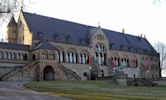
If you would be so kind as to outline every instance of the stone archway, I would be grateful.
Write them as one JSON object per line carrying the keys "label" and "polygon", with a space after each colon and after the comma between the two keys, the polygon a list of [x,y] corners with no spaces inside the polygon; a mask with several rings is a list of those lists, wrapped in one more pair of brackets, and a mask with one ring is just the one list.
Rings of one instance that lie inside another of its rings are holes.
{"label": "stone archway", "polygon": [[54,80],[54,71],[52,67],[53,66],[46,66],[44,69],[44,80],[46,81],[50,81]]}

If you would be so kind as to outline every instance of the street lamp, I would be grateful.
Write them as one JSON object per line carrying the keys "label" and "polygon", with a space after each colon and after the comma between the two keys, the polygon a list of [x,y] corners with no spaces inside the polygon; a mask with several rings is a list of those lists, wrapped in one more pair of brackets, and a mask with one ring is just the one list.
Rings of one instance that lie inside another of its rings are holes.
{"label": "street lamp", "polygon": [[89,70],[89,80],[91,80],[91,71],[92,67],[90,65]]}

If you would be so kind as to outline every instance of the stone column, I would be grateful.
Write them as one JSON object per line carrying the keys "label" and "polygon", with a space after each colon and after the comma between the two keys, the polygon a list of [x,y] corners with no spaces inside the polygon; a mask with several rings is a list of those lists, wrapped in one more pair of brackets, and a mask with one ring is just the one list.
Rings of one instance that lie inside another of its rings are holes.
{"label": "stone column", "polygon": [[85,54],[82,55],[82,61],[84,65],[85,63]]}
{"label": "stone column", "polygon": [[80,54],[79,57],[79,63],[82,63],[82,54]]}
{"label": "stone column", "polygon": [[63,56],[61,50],[60,52],[60,62],[64,61],[63,60]]}
{"label": "stone column", "polygon": [[69,58],[70,63],[72,63],[73,58],[72,60],[73,56],[72,58],[72,53],[70,51],[69,56],[70,60]]}
{"label": "stone column", "polygon": [[102,64],[104,65],[105,60],[105,56],[103,52],[102,54]]}
{"label": "stone column", "polygon": [[101,65],[101,56],[99,52],[98,55],[98,64]]}
{"label": "stone column", "polygon": [[76,53],[74,53],[73,57],[74,61],[72,62],[76,63]]}
{"label": "stone column", "polygon": [[69,55],[68,57],[68,52],[66,52],[66,62],[70,62],[68,60]]}

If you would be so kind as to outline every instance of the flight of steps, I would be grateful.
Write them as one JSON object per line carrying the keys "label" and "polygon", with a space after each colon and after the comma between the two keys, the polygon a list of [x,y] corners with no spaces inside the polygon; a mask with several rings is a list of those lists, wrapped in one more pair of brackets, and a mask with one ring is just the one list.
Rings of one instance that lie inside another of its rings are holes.
{"label": "flight of steps", "polygon": [[127,85],[130,86],[155,86],[158,85],[151,80],[146,78],[133,78],[131,79],[127,79]]}
{"label": "flight of steps", "polygon": [[67,68],[63,65],[60,63],[58,63],[58,67],[64,72],[66,73],[69,80],[81,80],[81,77],[76,74],[75,72]]}
{"label": "flight of steps", "polygon": [[[37,62],[38,61],[32,61],[32,62],[24,66],[16,67],[12,70],[2,75],[0,78],[1,81],[20,81],[27,80],[31,80],[29,76],[29,75],[21,75],[24,73],[25,74],[25,70],[29,69],[34,66]],[[26,79],[27,78],[29,79]]]}

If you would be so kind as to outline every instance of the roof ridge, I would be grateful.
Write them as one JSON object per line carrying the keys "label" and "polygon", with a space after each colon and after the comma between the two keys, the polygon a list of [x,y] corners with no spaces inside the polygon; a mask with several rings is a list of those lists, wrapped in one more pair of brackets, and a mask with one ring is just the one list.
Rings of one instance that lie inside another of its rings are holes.
{"label": "roof ridge", "polygon": [[79,25],[87,27],[91,27],[94,28],[96,26],[93,26],[85,24],[72,21],[58,18],[50,17],[52,16],[47,16],[40,14],[33,13],[35,14],[28,12],[22,12],[25,13],[33,15],[37,15],[38,16],[47,18],[57,20],[71,23],[75,24],[79,24]]}

